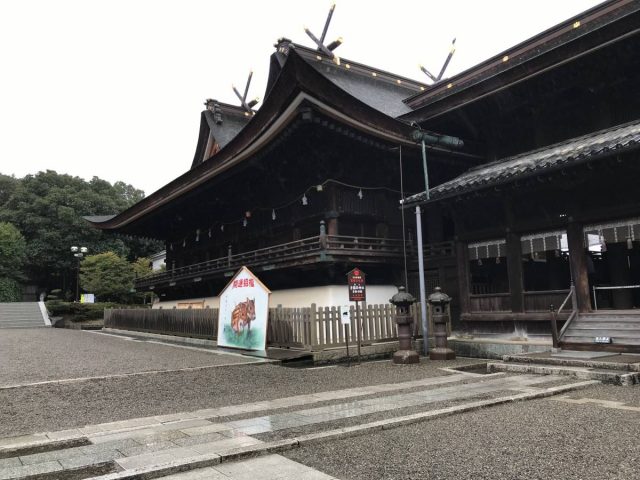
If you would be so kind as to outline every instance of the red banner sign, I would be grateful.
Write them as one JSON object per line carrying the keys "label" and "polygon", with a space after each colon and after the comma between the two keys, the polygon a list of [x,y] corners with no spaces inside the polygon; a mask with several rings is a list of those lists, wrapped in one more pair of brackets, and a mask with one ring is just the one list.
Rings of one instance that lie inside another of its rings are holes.
{"label": "red banner sign", "polygon": [[365,274],[359,268],[355,268],[347,274],[349,297],[349,301],[366,301],[366,291]]}

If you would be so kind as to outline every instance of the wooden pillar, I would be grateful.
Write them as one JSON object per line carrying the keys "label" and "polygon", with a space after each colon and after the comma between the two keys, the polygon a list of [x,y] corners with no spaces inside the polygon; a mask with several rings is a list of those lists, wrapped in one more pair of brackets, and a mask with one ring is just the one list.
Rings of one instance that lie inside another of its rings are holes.
{"label": "wooden pillar", "polygon": [[508,277],[509,287],[511,299],[511,312],[524,312],[524,296],[523,277],[521,240],[520,235],[510,232],[506,234],[506,253]]}
{"label": "wooden pillar", "polygon": [[339,235],[338,224],[338,195],[337,188],[333,185],[328,188],[329,204],[329,210],[326,215],[327,223],[327,234],[330,236],[335,236]]}
{"label": "wooden pillar", "polygon": [[462,313],[470,313],[470,282],[469,263],[468,246],[466,242],[456,241],[456,254],[457,270],[460,307]]}
{"label": "wooden pillar", "polygon": [[[625,243],[608,243],[605,255],[605,260],[608,266],[611,284],[615,286],[626,285],[630,285],[630,275],[628,255],[628,250]],[[611,290],[614,309],[632,309],[633,305],[632,290],[628,289]]]}
{"label": "wooden pillar", "polygon": [[589,312],[591,309],[591,300],[590,295],[586,251],[584,243],[584,237],[583,224],[572,222],[567,226],[567,234],[570,264],[573,282],[575,287],[577,307],[579,312]]}

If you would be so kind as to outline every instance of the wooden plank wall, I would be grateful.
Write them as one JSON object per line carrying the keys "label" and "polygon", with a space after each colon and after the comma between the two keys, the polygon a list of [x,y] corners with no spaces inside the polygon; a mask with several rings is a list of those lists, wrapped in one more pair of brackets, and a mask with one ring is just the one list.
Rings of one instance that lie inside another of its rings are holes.
{"label": "wooden plank wall", "polygon": [[[347,337],[351,346],[357,344],[357,319],[360,319],[362,345],[369,345],[374,343],[397,340],[397,327],[394,319],[395,307],[390,304],[366,304],[362,303],[357,312],[354,306],[350,307],[351,322],[346,328],[341,324],[339,307],[319,307],[313,304],[309,307],[299,308],[285,308],[279,307],[270,309],[267,331],[267,344],[272,347],[295,348],[318,351],[325,349],[345,346]],[[212,339],[217,339],[218,309],[167,309],[141,310],[119,309],[105,310],[104,325],[109,328]],[[420,307],[416,304],[410,309],[414,320],[414,336],[421,336]],[[429,317],[429,331],[433,333],[433,324]]]}

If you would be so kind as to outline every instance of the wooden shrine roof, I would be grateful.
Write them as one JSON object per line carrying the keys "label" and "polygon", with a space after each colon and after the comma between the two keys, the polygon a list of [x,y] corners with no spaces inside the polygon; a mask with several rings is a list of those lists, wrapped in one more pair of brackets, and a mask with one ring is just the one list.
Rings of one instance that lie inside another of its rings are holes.
{"label": "wooden shrine roof", "polygon": [[97,228],[128,233],[128,226],[184,195],[204,185],[220,174],[258,153],[277,137],[282,130],[300,115],[302,107],[311,108],[349,127],[376,138],[385,144],[417,147],[411,136],[414,128],[383,113],[352,96],[316,70],[292,48],[284,65],[262,106],[245,127],[214,156],[199,164],[160,189],[110,220],[90,222]]}
{"label": "wooden shrine roof", "polygon": [[191,169],[209,158],[215,153],[228,144],[247,124],[253,115],[247,112],[241,107],[213,100],[214,110],[205,109],[201,114],[201,118],[199,136],[195,154],[192,162]]}
{"label": "wooden shrine roof", "polygon": [[430,86],[404,101],[413,110],[402,115],[401,119],[423,122],[485,97],[504,90],[508,87],[580,56],[592,49],[597,49],[637,30],[640,4],[637,0],[609,0],[577,15],[454,76]]}
{"label": "wooden shrine roof", "polygon": [[[454,179],[430,190],[430,201],[436,201],[472,191],[484,189],[538,175],[553,170],[558,170],[584,162],[588,162],[640,147],[640,119],[635,121],[582,136],[529,152],[475,167]],[[406,199],[404,205],[426,203],[426,193],[422,192]]]}

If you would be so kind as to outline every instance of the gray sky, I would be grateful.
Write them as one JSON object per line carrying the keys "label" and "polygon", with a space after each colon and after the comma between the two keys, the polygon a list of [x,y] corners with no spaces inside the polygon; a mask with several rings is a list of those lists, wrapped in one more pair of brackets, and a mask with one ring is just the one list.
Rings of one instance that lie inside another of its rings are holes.
{"label": "gray sky", "polygon": [[[48,168],[89,179],[95,175],[112,182],[122,180],[151,193],[190,168],[196,144],[202,103],[206,97],[237,104],[230,84],[243,88],[250,68],[255,71],[249,97],[263,96],[273,44],[281,35],[308,46],[312,46],[302,27],[306,25],[319,36],[331,3],[330,0],[229,1],[203,0],[166,1],[162,0],[1,0],[0,5],[0,173],[22,176]],[[344,37],[344,43],[336,52],[339,56],[424,81],[418,63],[437,73],[445,58],[452,38],[457,36],[457,49],[447,73],[448,77],[601,2],[590,0],[404,0],[382,1],[339,0],[327,38]]]}

